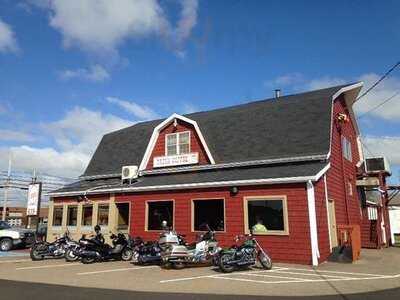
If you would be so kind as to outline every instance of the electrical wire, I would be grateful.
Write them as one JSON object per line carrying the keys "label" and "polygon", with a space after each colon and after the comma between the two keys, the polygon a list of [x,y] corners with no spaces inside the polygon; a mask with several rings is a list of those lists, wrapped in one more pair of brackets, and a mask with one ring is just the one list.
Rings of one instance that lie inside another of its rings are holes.
{"label": "electrical wire", "polygon": [[400,65],[400,61],[399,61],[392,67],[378,80],[369,88],[361,95],[356,99],[358,100],[365,96],[372,90],[381,82],[393,71]]}
{"label": "electrical wire", "polygon": [[398,91],[391,96],[379,104],[375,106],[369,110],[363,113],[359,116],[356,118],[359,119],[363,117],[367,114],[377,109],[390,101],[400,94],[400,91]]}

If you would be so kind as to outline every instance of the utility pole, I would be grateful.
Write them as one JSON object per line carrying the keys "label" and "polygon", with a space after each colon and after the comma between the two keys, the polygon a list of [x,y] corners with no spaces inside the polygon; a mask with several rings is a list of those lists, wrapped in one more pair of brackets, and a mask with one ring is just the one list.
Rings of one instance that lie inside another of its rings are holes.
{"label": "utility pole", "polygon": [[5,181],[4,194],[3,206],[2,217],[2,221],[6,221],[7,206],[8,196],[8,190],[10,181],[11,171],[11,154],[10,152],[9,159],[8,170],[6,182]]}

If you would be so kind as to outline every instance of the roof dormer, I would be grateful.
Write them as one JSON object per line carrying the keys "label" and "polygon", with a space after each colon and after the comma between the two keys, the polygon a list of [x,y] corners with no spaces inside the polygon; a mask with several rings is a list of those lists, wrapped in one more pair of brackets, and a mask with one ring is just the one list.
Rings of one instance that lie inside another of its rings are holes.
{"label": "roof dormer", "polygon": [[169,168],[194,165],[215,164],[214,160],[205,141],[204,137],[196,121],[177,114],[173,114],[157,126],[154,129],[140,166],[140,170],[147,170],[163,168]]}

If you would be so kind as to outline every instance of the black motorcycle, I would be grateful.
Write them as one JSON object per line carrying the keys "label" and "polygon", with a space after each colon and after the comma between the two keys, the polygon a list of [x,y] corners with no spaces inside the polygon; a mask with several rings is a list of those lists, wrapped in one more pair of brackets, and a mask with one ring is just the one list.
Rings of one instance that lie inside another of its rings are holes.
{"label": "black motorcycle", "polygon": [[233,246],[228,249],[222,249],[214,258],[214,264],[218,266],[222,272],[228,273],[232,272],[237,269],[251,266],[255,265],[258,261],[264,269],[270,270],[272,267],[272,261],[267,252],[263,249],[255,238],[251,235],[244,236],[236,236],[236,243],[240,240],[244,239],[244,242],[239,246]]}
{"label": "black motorcycle", "polygon": [[133,250],[130,241],[121,233],[116,234],[118,235],[113,234],[109,237],[113,240],[112,241],[113,246],[108,245],[102,240],[98,238],[86,239],[80,239],[80,249],[78,254],[81,258],[81,262],[87,264],[92,263],[97,261],[118,260],[128,261],[132,259],[133,254]]}
{"label": "black motorcycle", "polygon": [[140,265],[147,264],[160,264],[162,260],[161,259],[161,252],[162,250],[159,245],[157,241],[152,241],[144,242],[140,238],[136,238],[138,239],[135,239],[135,247],[134,247],[136,255],[136,263]]}
{"label": "black motorcycle", "polygon": [[42,260],[46,257],[61,258],[65,256],[66,251],[71,244],[77,243],[71,239],[67,231],[63,236],[59,238],[55,241],[51,243],[39,240],[35,241],[33,245],[30,250],[30,256],[33,261]]}

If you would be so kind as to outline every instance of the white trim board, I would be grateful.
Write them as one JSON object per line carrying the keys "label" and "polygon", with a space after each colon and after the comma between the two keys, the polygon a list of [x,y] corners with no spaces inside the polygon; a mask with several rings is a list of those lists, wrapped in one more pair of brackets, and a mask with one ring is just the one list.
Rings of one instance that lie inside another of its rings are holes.
{"label": "white trim board", "polygon": [[306,176],[290,177],[276,178],[256,179],[244,180],[222,181],[212,182],[194,183],[178,184],[164,185],[140,187],[130,186],[124,187],[102,186],[97,189],[94,187],[85,191],[79,190],[81,191],[47,193],[48,196],[70,196],[86,194],[94,194],[116,192],[138,192],[149,191],[172,190],[182,189],[201,188],[221,187],[230,186],[259,185],[272,184],[299,183],[311,181],[318,181],[330,167],[329,163],[325,167],[314,176]]}
{"label": "white trim board", "polygon": [[211,164],[215,164],[215,161],[207,145],[199,127],[196,121],[190,119],[181,115],[174,113],[169,117],[154,128],[152,135],[148,144],[143,158],[139,167],[139,171],[145,170],[148,164],[158,138],[161,131],[163,129],[172,122],[176,119],[178,119],[182,121],[190,124],[194,126],[196,132],[200,140],[209,160]]}
{"label": "white trim board", "polygon": [[307,193],[308,213],[309,217],[310,235],[311,245],[312,265],[314,266],[318,266],[318,260],[320,256],[320,254],[318,244],[317,222],[316,217],[315,199],[315,195],[314,186],[311,180],[307,181]]}

